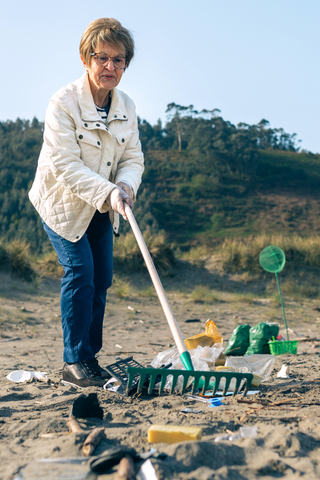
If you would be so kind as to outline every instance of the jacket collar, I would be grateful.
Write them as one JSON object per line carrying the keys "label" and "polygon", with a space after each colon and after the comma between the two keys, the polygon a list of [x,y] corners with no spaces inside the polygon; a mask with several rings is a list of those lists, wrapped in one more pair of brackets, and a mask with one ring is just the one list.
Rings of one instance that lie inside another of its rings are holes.
{"label": "jacket collar", "polygon": [[[80,107],[82,120],[87,121],[101,121],[101,118],[98,113],[94,102],[90,87],[87,73],[83,73],[85,74],[77,81],[77,92],[79,105]],[[108,123],[113,120],[117,119],[122,120],[128,120],[128,114],[124,103],[121,95],[118,89],[115,88],[111,90],[111,104],[108,116]]]}

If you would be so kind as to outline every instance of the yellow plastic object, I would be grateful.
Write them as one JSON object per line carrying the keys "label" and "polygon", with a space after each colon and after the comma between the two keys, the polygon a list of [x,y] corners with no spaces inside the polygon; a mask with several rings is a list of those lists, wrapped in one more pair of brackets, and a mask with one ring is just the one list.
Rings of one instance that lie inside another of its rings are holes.
{"label": "yellow plastic object", "polygon": [[205,327],[205,333],[198,334],[188,338],[184,340],[188,350],[196,349],[198,345],[203,347],[207,346],[210,347],[216,343],[223,345],[223,338],[219,331],[217,326],[213,320],[207,320]]}
{"label": "yellow plastic object", "polygon": [[148,443],[163,443],[172,444],[185,441],[193,441],[200,440],[202,436],[202,429],[197,427],[171,426],[173,425],[152,425],[148,431]]}
{"label": "yellow plastic object", "polygon": [[[257,375],[253,374],[253,379],[251,385],[251,386],[255,387],[259,387],[260,383],[261,383],[262,377],[261,377]],[[232,367],[221,366],[217,366],[216,369],[216,371],[231,371],[236,372],[240,370],[238,370]]]}

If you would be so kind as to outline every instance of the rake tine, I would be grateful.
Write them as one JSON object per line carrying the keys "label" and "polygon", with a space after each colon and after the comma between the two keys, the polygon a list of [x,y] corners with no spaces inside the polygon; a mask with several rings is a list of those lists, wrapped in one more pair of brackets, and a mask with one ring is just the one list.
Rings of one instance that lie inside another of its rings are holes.
{"label": "rake tine", "polygon": [[243,395],[245,397],[247,395],[248,387],[248,383],[246,378],[245,383],[245,387]]}
{"label": "rake tine", "polygon": [[184,394],[187,387],[188,382],[191,377],[193,377],[193,375],[184,375],[183,378],[183,383],[181,393],[182,396]]}
{"label": "rake tine", "polygon": [[178,375],[175,373],[173,374],[172,375],[172,383],[170,391],[170,393],[171,395],[174,391],[174,389],[177,383],[178,379]]}
{"label": "rake tine", "polygon": [[159,390],[159,396],[162,395],[167,379],[167,375],[164,371],[162,375],[161,373],[161,382]]}
{"label": "rake tine", "polygon": [[140,373],[140,377],[138,385],[137,392],[138,394],[141,393],[143,385],[145,381],[145,378],[146,374],[141,372],[138,373]]}
{"label": "rake tine", "polygon": [[128,374],[128,380],[126,390],[126,396],[128,396],[130,391],[130,390],[134,377],[135,374],[130,372]]}
{"label": "rake tine", "polygon": [[154,388],[157,376],[156,372],[155,374],[150,374],[150,378],[148,390],[148,391],[149,396],[152,392],[153,388]]}
{"label": "rake tine", "polygon": [[231,382],[232,378],[228,378],[224,377],[226,382],[225,381],[225,386],[223,390],[223,396],[225,396],[226,392],[227,392]]}
{"label": "rake tine", "polygon": [[237,378],[236,383],[235,389],[233,393],[233,396],[235,396],[239,390],[241,383],[241,378]]}
{"label": "rake tine", "polygon": [[210,376],[205,376],[205,382],[202,389],[202,394],[203,396],[208,388],[208,386],[210,382],[211,376],[209,377]]}

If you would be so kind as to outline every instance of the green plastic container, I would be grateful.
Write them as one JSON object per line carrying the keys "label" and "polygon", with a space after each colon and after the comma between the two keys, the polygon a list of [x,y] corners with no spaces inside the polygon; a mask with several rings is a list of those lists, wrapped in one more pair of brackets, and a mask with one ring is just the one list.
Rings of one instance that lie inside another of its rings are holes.
{"label": "green plastic container", "polygon": [[268,342],[270,349],[270,353],[273,355],[280,355],[291,354],[296,355],[297,351],[298,341],[270,341]]}

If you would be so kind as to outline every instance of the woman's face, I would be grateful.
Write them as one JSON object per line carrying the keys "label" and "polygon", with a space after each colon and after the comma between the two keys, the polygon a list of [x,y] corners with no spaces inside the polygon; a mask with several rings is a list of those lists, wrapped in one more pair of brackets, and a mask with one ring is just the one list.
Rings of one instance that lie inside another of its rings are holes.
{"label": "woman's face", "polygon": [[[94,90],[105,90],[107,93],[118,85],[120,81],[124,71],[123,69],[116,69],[112,61],[110,61],[107,65],[103,66],[98,65],[95,61],[94,57],[92,57],[90,66],[87,65],[83,58],[82,60],[85,68],[88,73],[90,81],[91,87]],[[110,57],[115,57],[119,55],[125,57],[126,53],[124,47],[116,47],[102,41],[98,46],[93,53],[103,53]]]}

